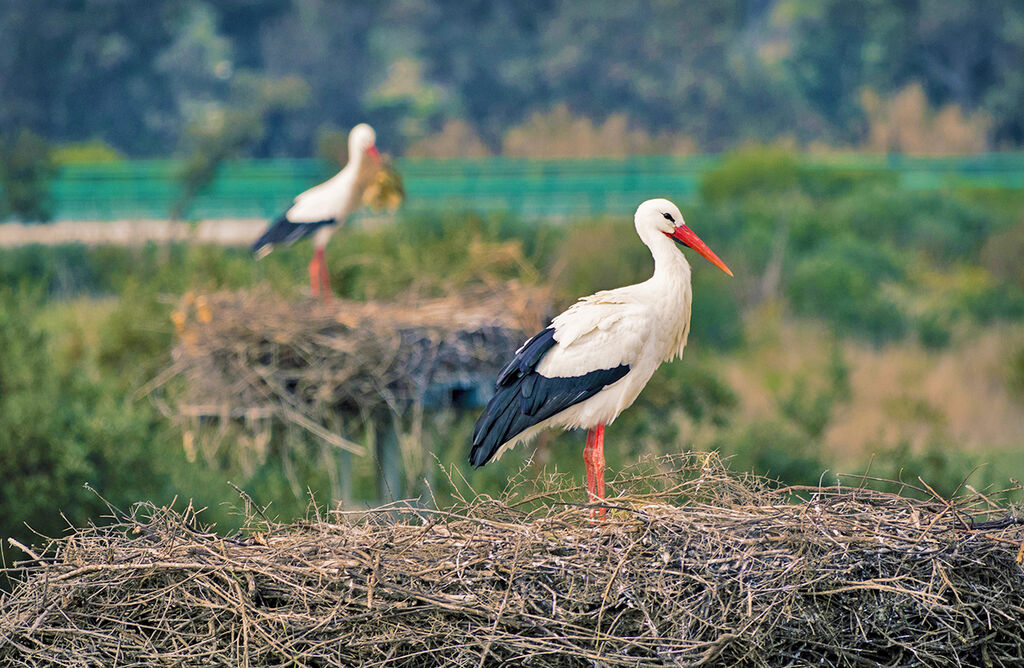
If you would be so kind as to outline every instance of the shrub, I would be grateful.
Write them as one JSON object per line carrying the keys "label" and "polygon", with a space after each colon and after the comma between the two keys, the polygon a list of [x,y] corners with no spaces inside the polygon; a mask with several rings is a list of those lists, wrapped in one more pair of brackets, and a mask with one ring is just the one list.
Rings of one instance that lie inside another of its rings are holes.
{"label": "shrub", "polygon": [[100,139],[93,139],[88,141],[65,144],[55,147],[52,153],[54,162],[59,165],[107,163],[118,162],[124,160],[125,156],[115,148]]}
{"label": "shrub", "polygon": [[800,184],[800,163],[793,153],[781,147],[767,146],[753,146],[727,154],[719,165],[704,176],[700,189],[701,198],[710,204],[720,204],[745,198],[755,194],[774,193],[797,189]]}
{"label": "shrub", "polygon": [[[816,442],[787,422],[778,420],[763,420],[745,426],[737,433],[723,433],[714,446],[723,453],[730,456],[730,467],[735,470],[750,471],[767,476],[787,484],[816,485],[821,481],[828,467],[815,455]],[[834,481],[826,479],[825,485]]]}
{"label": "shrub", "polygon": [[48,142],[28,129],[22,128],[5,137],[0,137],[0,181],[3,198],[0,208],[0,216],[12,215],[27,222],[46,222],[52,215],[49,189],[51,180],[56,173],[56,168]]}
{"label": "shrub", "polygon": [[886,281],[896,281],[903,278],[903,272],[893,253],[877,245],[846,237],[827,244],[818,252],[800,261],[794,269],[787,286],[787,293],[794,310],[801,314],[823,317],[839,330],[861,334],[879,343],[902,336],[906,328],[906,317],[897,306],[882,293],[881,286]]}
{"label": "shrub", "polygon": [[918,340],[925,348],[936,350],[947,347],[951,341],[952,333],[949,319],[938,313],[927,313],[918,319],[917,326]]}
{"label": "shrub", "polygon": [[166,499],[166,478],[161,471],[162,452],[152,446],[154,432],[158,430],[159,420],[148,405],[126,404],[114,377],[92,382],[77,365],[65,371],[56,368],[51,354],[49,337],[33,324],[34,298],[0,289],[0,385],[0,471],[0,535],[13,535],[25,541],[32,540],[26,524],[37,531],[54,535],[66,525],[59,512],[76,525],[100,514],[106,506],[85,484],[103,492],[114,504],[127,504],[142,498]]}
{"label": "shrub", "polygon": [[743,344],[743,324],[739,301],[733,288],[734,281],[709,266],[702,271],[693,271],[693,297],[691,319],[690,341],[696,345],[720,351],[736,350]]}

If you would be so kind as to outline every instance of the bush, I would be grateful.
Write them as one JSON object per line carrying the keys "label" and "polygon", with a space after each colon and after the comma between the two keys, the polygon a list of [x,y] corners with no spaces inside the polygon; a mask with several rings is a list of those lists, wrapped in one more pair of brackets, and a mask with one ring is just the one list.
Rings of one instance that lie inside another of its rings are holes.
{"label": "bush", "polygon": [[897,247],[922,251],[935,261],[944,263],[977,257],[993,225],[993,214],[980,206],[966,203],[943,192],[909,191],[894,184],[878,184],[853,191],[830,204],[830,217],[834,217],[836,226],[852,233],[869,243],[889,242]]}
{"label": "bush", "polygon": [[918,339],[923,347],[933,350],[938,350],[948,346],[952,337],[951,327],[948,318],[936,313],[926,313],[917,322]]}
{"label": "bush", "polygon": [[691,319],[690,343],[722,352],[735,350],[742,346],[744,338],[743,333],[743,322],[739,301],[733,288],[735,281],[711,267],[706,267],[704,271],[693,271],[693,297]]}
{"label": "bush", "polygon": [[51,180],[57,172],[48,141],[28,130],[23,128],[5,137],[0,137],[0,181],[3,198],[0,208],[0,217],[11,215],[28,222],[44,222],[49,220],[52,214],[49,189]]}
{"label": "bush", "polygon": [[[763,420],[748,425],[735,434],[724,433],[715,444],[716,449],[730,456],[730,467],[735,470],[750,471],[778,480],[786,484],[803,485],[818,485],[828,468],[815,454],[816,442],[789,423],[777,420]],[[833,480],[826,479],[824,484],[832,484]]]}
{"label": "bush", "polygon": [[867,336],[877,343],[902,337],[906,329],[906,317],[896,305],[886,297],[881,288],[884,281],[898,281],[905,275],[892,253],[877,245],[846,237],[827,244],[818,252],[800,261],[794,269],[787,286],[787,293],[794,310],[800,314],[823,317],[841,332],[851,332]]}
{"label": "bush", "polygon": [[32,323],[36,300],[1,289],[0,295],[0,387],[0,471],[0,535],[12,535],[26,542],[33,538],[26,525],[39,532],[55,535],[66,525],[58,511],[73,523],[80,524],[101,514],[106,506],[85,484],[105,493],[114,504],[128,504],[142,498],[166,499],[166,477],[161,471],[162,453],[153,447],[153,437],[161,422],[147,405],[129,405],[123,398],[115,377],[93,382],[77,365],[63,372],[54,364],[49,337]]}
{"label": "bush", "polygon": [[87,141],[60,145],[53,150],[52,154],[54,162],[59,165],[109,163],[118,162],[124,160],[125,156],[112,146],[99,139],[95,139]]}
{"label": "bush", "polygon": [[395,224],[374,229],[344,231],[344,243],[333,243],[328,249],[332,286],[343,296],[359,299],[390,299],[413,288],[426,297],[443,295],[460,286],[492,281],[515,279],[533,283],[541,279],[541,267],[550,263],[559,234],[547,225],[527,224],[503,215],[483,216],[457,212],[402,215]]}
{"label": "bush", "polygon": [[[932,441],[922,450],[916,451],[906,442],[880,450],[878,460],[880,466],[871,473],[885,479],[905,482],[912,487],[917,487],[916,495],[927,498],[931,493],[921,490],[921,480],[945,498],[949,498],[962,489],[963,484],[967,482],[980,489],[993,482],[993,478],[1002,478],[990,469],[979,470],[980,462],[976,456],[966,453],[955,444]],[[907,489],[906,494],[915,495],[914,489]]]}
{"label": "bush", "polygon": [[712,204],[720,204],[746,198],[755,194],[774,193],[797,189],[801,183],[800,163],[795,154],[781,147],[769,146],[753,146],[727,154],[719,165],[704,176],[700,188],[700,194],[703,200]]}

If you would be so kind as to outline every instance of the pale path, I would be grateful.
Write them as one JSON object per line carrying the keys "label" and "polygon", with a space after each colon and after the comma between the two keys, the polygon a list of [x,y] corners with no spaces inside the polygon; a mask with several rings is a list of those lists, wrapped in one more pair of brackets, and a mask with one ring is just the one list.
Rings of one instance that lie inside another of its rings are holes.
{"label": "pale path", "polygon": [[66,221],[42,224],[0,223],[0,247],[15,247],[33,244],[54,245],[70,243],[81,243],[89,245],[114,245],[133,246],[148,243],[192,242],[228,246],[246,246],[259,236],[266,224],[266,220],[262,218],[244,219],[220,219],[204,220],[194,223],[155,219],[109,221]]}

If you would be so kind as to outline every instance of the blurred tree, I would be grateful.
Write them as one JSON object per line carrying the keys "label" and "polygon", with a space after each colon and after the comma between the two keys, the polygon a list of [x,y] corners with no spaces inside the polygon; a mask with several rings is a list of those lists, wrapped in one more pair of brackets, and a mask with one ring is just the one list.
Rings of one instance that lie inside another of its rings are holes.
{"label": "blurred tree", "polygon": [[174,204],[171,214],[175,219],[183,217],[195,196],[201,192],[214,180],[217,170],[224,160],[237,156],[266,138],[267,125],[276,114],[303,107],[309,99],[309,88],[303,80],[293,77],[274,79],[247,73],[240,73],[232,83],[232,107],[210,107],[203,118],[189,126],[188,141],[192,148],[178,176],[182,184],[182,194]]}
{"label": "blurred tree", "polygon": [[621,126],[653,136],[692,137],[701,150],[723,150],[748,140],[790,139],[861,145],[869,136],[868,112],[861,105],[861,91],[868,88],[885,101],[918,82],[927,103],[922,118],[934,118],[935,127],[967,132],[955,146],[1024,146],[1024,6],[1016,0],[886,2],[882,0],[742,0],[620,3],[609,0],[581,3],[568,0],[388,0],[372,3],[344,0],[167,0],[142,4],[131,0],[7,0],[0,7],[0,134],[24,126],[57,143],[97,138],[132,156],[169,154],[208,106],[229,104],[232,78],[244,71],[273,79],[296,77],[308,83],[311,104],[267,114],[262,139],[245,149],[253,156],[311,155],[319,127],[348,128],[362,120],[374,121],[385,147],[398,152],[456,121],[464,121],[491,153],[500,150],[507,129],[564,104],[573,118],[600,128]]}
{"label": "blurred tree", "polygon": [[0,183],[2,187],[2,200],[0,204],[0,218],[10,214],[26,222],[48,221],[51,215],[49,197],[50,181],[57,171],[49,143],[44,139],[28,129],[21,128],[6,136],[0,136]]}
{"label": "blurred tree", "polygon": [[[383,79],[389,62],[377,58],[371,47],[371,38],[375,29],[381,29],[381,19],[390,2],[360,2],[356,0],[291,0],[288,10],[266,18],[259,31],[260,72],[271,78],[296,77],[306,82],[310,92],[309,105],[301,108],[293,107],[285,114],[271,114],[267,120],[268,131],[264,140],[252,152],[257,157],[288,154],[312,155],[318,127],[326,123],[341,128],[349,128],[362,121],[374,121],[382,145],[391,147],[394,133],[376,119],[366,118],[365,96],[373,81]],[[231,6],[242,4],[236,1]]]}
{"label": "blurred tree", "polygon": [[157,56],[174,39],[175,17],[185,3],[177,0],[141,3],[130,0],[59,0],[40,4],[32,0],[8,0],[0,4],[0,100],[0,132],[26,126],[56,142],[97,137],[135,154],[168,151],[181,127],[172,103],[173,93],[166,78],[153,68]]}
{"label": "blurred tree", "polygon": [[864,85],[884,94],[894,92],[913,82],[921,81],[931,103],[937,108],[952,103],[969,112],[982,107],[992,116],[995,143],[1020,145],[1024,140],[1024,73],[1018,65],[1024,60],[1024,5],[1014,0],[981,0],[970,4],[935,0],[893,3],[882,0],[789,0],[780,4],[777,16],[788,24],[791,31],[791,49],[785,63],[806,98],[848,142],[855,142],[865,135],[864,119],[856,101]]}

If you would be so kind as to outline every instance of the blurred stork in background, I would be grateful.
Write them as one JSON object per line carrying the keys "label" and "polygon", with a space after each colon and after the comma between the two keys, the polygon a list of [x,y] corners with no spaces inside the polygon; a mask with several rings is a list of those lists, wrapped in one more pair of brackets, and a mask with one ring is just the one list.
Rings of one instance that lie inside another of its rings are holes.
{"label": "blurred stork in background", "polygon": [[[314,234],[314,252],[309,268],[311,289],[314,296],[322,296],[326,302],[330,299],[331,293],[325,255],[325,248],[334,230],[345,221],[348,216],[369,199],[387,198],[401,200],[401,184],[397,175],[384,164],[376,146],[376,133],[370,125],[362,123],[352,128],[348,138],[348,157],[346,165],[332,178],[299,194],[290,208],[273,222],[253,244],[250,250],[259,258],[266,256],[278,244],[289,244]],[[396,192],[383,192],[389,189]]]}
{"label": "blurred stork in background", "polygon": [[667,199],[651,199],[639,205],[634,220],[638,236],[649,248],[656,264],[653,276],[642,283],[600,292],[584,298],[553,319],[550,325],[525,343],[497,377],[496,392],[475,424],[469,461],[478,468],[518,442],[529,439],[548,427],[588,428],[584,452],[589,502],[598,502],[604,498],[604,428],[633,403],[660,364],[680,356],[687,342],[691,311],[691,268],[677,244],[688,246],[731,276],[732,272],[685,223],[679,209]]}

